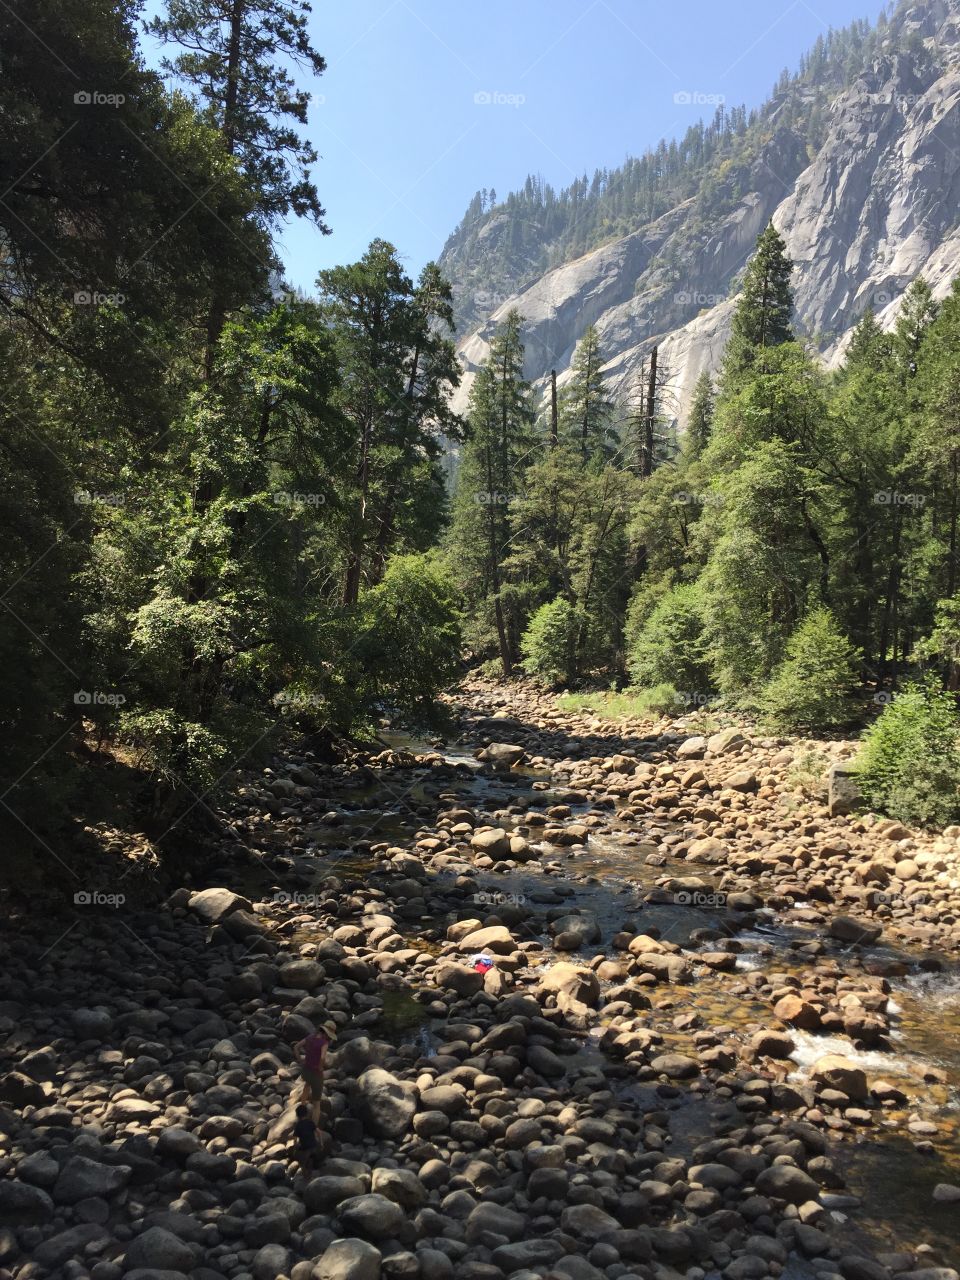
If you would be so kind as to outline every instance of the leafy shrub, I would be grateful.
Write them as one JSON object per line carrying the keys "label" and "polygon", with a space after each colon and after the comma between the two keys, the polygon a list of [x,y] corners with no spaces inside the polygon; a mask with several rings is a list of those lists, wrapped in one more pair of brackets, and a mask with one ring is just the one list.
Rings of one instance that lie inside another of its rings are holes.
{"label": "leafy shrub", "polygon": [[642,688],[666,684],[691,693],[704,694],[712,687],[703,648],[703,622],[700,591],[695,584],[681,584],[674,587],[658,601],[632,641],[628,655],[628,665],[633,684]]}
{"label": "leafy shrub", "polygon": [[404,710],[422,710],[459,674],[461,646],[457,589],[436,554],[406,554],[390,558],[382,581],[364,595],[361,601],[362,625],[366,628],[362,643],[357,647],[363,668],[362,678],[369,689],[371,699],[380,698]]}
{"label": "leafy shrub", "polygon": [[785,731],[798,731],[830,728],[849,722],[852,714],[851,696],[857,685],[860,654],[840,631],[830,610],[819,606],[809,612],[787,642],[784,660],[777,667],[759,696],[760,713],[774,728]]}
{"label": "leafy shrub", "polygon": [[684,703],[683,696],[674,686],[667,682],[663,682],[655,686],[641,689],[635,692],[635,700],[640,716],[652,716],[658,718],[664,715],[676,714],[683,709]]}
{"label": "leafy shrub", "polygon": [[539,607],[533,615],[521,640],[522,666],[527,673],[540,676],[552,685],[569,684],[576,678],[576,659],[578,642],[584,622],[583,612],[562,596]]}
{"label": "leafy shrub", "polygon": [[923,684],[911,683],[886,706],[878,720],[865,731],[858,760],[859,783],[866,800],[876,809],[911,824],[945,826],[955,819],[960,811],[960,724],[954,696],[941,690],[931,680]]}

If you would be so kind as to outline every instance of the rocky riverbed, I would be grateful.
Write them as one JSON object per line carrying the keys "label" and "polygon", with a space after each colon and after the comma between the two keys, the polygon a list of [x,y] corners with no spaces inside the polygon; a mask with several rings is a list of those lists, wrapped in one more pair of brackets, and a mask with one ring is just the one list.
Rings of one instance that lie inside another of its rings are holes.
{"label": "rocky riverbed", "polygon": [[[35,903],[8,919],[3,942],[0,1210],[0,1277],[130,1280],[535,1280],[757,1280],[768,1275],[835,1280],[959,1280],[960,828],[933,835],[842,812],[811,791],[811,778],[851,756],[852,744],[779,741],[696,714],[657,724],[604,722],[522,686],[502,688],[473,679],[450,700],[453,733],[440,744],[385,731],[383,749],[330,763],[293,755],[242,781],[224,811],[230,831],[204,866],[154,903],[144,885],[144,860],[108,845],[96,885],[75,886],[69,908]],[[340,1027],[324,1104],[333,1150],[310,1180],[291,1161],[290,1138],[297,1081],[292,1046],[326,1016]],[[482,951],[494,962],[485,974],[469,964]]]}

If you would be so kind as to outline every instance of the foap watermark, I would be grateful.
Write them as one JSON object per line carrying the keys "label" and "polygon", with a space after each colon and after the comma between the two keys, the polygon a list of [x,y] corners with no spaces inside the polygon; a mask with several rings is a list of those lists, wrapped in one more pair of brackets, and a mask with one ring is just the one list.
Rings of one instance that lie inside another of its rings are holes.
{"label": "foap watermark", "polygon": [[473,495],[473,499],[476,504],[487,506],[505,506],[513,504],[518,500],[516,495],[493,491],[475,491]]}
{"label": "foap watermark", "polygon": [[691,289],[685,289],[675,293],[673,297],[674,303],[681,306],[696,305],[702,307],[711,307],[717,305],[725,300],[726,295],[717,293],[709,293]]}
{"label": "foap watermark", "polygon": [[474,93],[473,100],[475,105],[507,106],[516,108],[526,104],[526,95],[517,93],[507,93],[500,91],[481,90]]}
{"label": "foap watermark", "polygon": [[881,690],[874,694],[872,700],[875,704],[883,706],[891,704],[898,699],[899,694],[893,691],[885,691]]}
{"label": "foap watermark", "polygon": [[876,105],[893,105],[899,110],[905,112],[911,110],[921,99],[923,95],[917,94],[910,94],[888,91],[887,92],[871,93],[867,95],[868,101]]}
{"label": "foap watermark", "polygon": [[878,505],[884,505],[917,508],[923,508],[926,500],[924,494],[912,493],[902,493],[898,491],[889,489],[874,492],[873,502]]}
{"label": "foap watermark", "polygon": [[870,890],[869,895],[870,904],[875,908],[881,906],[915,906],[926,905],[934,901],[930,893],[920,890],[914,893],[904,892],[892,892],[884,890]]}
{"label": "foap watermark", "polygon": [[127,701],[126,696],[120,693],[101,691],[95,691],[79,690],[74,693],[73,698],[74,703],[79,706],[102,707],[100,706],[119,707],[125,705]]}
{"label": "foap watermark", "polygon": [[713,908],[722,907],[726,904],[727,894],[720,892],[690,891],[679,891],[674,894],[674,901],[676,905]]}
{"label": "foap watermark", "polygon": [[118,107],[124,104],[126,100],[126,95],[117,93],[106,93],[95,90],[81,90],[74,93],[73,102],[77,105],[86,105]]}
{"label": "foap watermark", "polygon": [[681,491],[674,496],[674,505],[685,505],[718,506],[723,504],[724,496],[718,492],[708,491],[689,492]]}
{"label": "foap watermark", "polygon": [[675,702],[686,707],[700,708],[709,706],[714,701],[714,696],[708,693],[697,691],[677,691],[675,695]]}
{"label": "foap watermark", "polygon": [[83,890],[75,892],[73,898],[74,904],[80,906],[107,906],[115,909],[125,903],[127,897],[121,893],[106,893],[98,889],[92,890]]}
{"label": "foap watermark", "polygon": [[277,891],[272,898],[273,904],[309,908],[318,908],[322,900],[321,895],[298,892]]}
{"label": "foap watermark", "polygon": [[302,693],[294,691],[281,691],[274,696],[272,700],[274,705],[280,708],[298,711],[315,710],[325,705],[325,698],[319,694]]}
{"label": "foap watermark", "polygon": [[720,106],[725,104],[726,98],[724,94],[715,93],[696,90],[682,90],[673,93],[673,102],[677,105]]}
{"label": "foap watermark", "polygon": [[98,492],[87,490],[75,490],[73,496],[73,500],[76,505],[98,505],[118,508],[124,505],[126,499],[122,494]]}
{"label": "foap watermark", "polygon": [[118,292],[105,293],[92,289],[74,291],[73,300],[74,305],[99,307],[104,305],[121,306],[126,303],[126,295]]}
{"label": "foap watermark", "polygon": [[472,895],[472,901],[479,905],[523,905],[526,900],[523,894],[510,892],[479,890]]}
{"label": "foap watermark", "polygon": [[298,507],[317,507],[325,504],[326,499],[324,494],[319,493],[292,491],[276,491],[272,495],[273,504],[277,506]]}
{"label": "foap watermark", "polygon": [[474,302],[478,307],[491,311],[495,310],[505,302],[512,295],[508,294],[503,294],[484,290],[474,293]]}

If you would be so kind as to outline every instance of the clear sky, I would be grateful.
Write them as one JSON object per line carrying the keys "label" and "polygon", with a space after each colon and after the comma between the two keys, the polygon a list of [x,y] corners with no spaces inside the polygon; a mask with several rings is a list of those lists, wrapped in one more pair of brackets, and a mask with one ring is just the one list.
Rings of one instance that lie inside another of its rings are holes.
{"label": "clear sky", "polygon": [[[760,105],[785,65],[792,69],[819,34],[857,18],[876,19],[882,0],[678,0],[486,0],[471,5],[460,0],[315,0],[311,23],[314,44],[327,60],[328,71],[315,83],[309,134],[321,156],[314,174],[333,234],[323,238],[312,226],[294,223],[283,231],[280,247],[291,282],[311,291],[318,269],[357,259],[374,236],[394,242],[411,274],[437,255],[477,189],[493,187],[501,198],[537,171],[558,189],[585,171],[614,166],[660,141],[681,135],[698,117],[711,118],[718,95],[729,105]],[[676,94],[692,96],[693,102],[675,101]]]}

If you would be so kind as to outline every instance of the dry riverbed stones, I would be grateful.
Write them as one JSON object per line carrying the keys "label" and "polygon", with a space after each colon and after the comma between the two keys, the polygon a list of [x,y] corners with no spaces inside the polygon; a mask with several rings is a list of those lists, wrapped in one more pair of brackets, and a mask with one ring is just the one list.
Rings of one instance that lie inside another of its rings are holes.
{"label": "dry riverbed stones", "polygon": [[[841,814],[795,790],[790,771],[801,749],[729,727],[696,733],[693,720],[621,727],[558,711],[553,700],[521,686],[508,692],[468,682],[461,757],[392,748],[326,765],[302,756],[242,784],[231,821],[263,848],[263,887],[251,888],[249,855],[224,843],[219,881],[176,891],[163,908],[122,916],[92,913],[72,922],[31,915],[1,945],[9,985],[0,1009],[9,1067],[0,1080],[0,1277],[78,1280],[643,1280],[760,1280],[800,1261],[822,1280],[957,1280],[946,1259],[909,1248],[876,1259],[840,1232],[832,1213],[857,1209],[832,1156],[834,1140],[904,1115],[918,1144],[937,1139],[909,1082],[886,1080],[856,1063],[858,1049],[885,1050],[894,1016],[877,942],[925,938],[929,900],[950,910],[957,897],[956,835],[924,836]],[[615,924],[576,900],[576,859],[610,830],[637,841],[663,817],[665,837],[637,855],[651,903],[718,919],[681,944],[624,907]],[[306,1178],[291,1160],[296,1041],[329,1018],[340,1030],[328,1066],[323,1120],[332,1146]],[[798,931],[787,969],[772,953],[758,969],[740,969],[741,933],[774,912]],[[402,799],[390,837],[351,824],[350,787],[381,782]],[[710,1013],[718,995],[747,1014],[729,1025]],[[809,1051],[823,1034],[850,1046],[847,1053]],[[960,1191],[943,1182],[930,1203],[949,1207]],[[524,892],[496,890],[524,875]]]}

